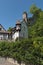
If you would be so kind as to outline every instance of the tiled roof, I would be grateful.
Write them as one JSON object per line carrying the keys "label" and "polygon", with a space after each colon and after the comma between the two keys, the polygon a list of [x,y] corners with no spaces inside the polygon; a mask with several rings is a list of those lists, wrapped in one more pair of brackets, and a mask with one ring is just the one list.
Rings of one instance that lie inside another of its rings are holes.
{"label": "tiled roof", "polygon": [[4,27],[0,24],[0,28],[2,28],[6,31]]}
{"label": "tiled roof", "polygon": [[9,34],[12,32],[4,31],[0,31],[0,33],[4,33]]}

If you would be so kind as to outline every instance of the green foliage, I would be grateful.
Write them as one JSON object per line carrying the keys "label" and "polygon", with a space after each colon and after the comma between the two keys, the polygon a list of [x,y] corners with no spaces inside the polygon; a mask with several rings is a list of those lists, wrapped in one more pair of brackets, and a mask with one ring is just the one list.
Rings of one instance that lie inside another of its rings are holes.
{"label": "green foliage", "polygon": [[32,54],[33,54],[34,60],[33,58],[34,61],[32,62],[36,62],[34,64],[38,65],[36,64],[41,65],[43,65],[43,11],[38,8],[37,7],[33,5],[30,10],[30,11],[33,15],[33,16],[35,19],[35,23],[31,26],[29,28],[29,34],[32,39],[34,48],[33,50],[34,50]]}
{"label": "green foliage", "polygon": [[9,27],[8,30],[10,33],[12,31],[12,27]]}
{"label": "green foliage", "polygon": [[33,4],[30,8],[30,12],[31,14],[35,14],[35,15],[39,13],[41,10],[42,9],[40,9],[36,6]]}
{"label": "green foliage", "polygon": [[[43,11],[40,11],[39,8],[36,7],[35,6],[32,6],[32,10],[30,11],[34,12],[33,15],[35,17],[35,22],[34,25],[29,27],[29,31],[31,32],[29,33],[31,37],[42,37],[43,36]],[[36,13],[36,10],[38,13]],[[36,14],[34,15],[34,14]],[[38,11],[37,11],[38,10]],[[37,15],[37,16],[36,15]]]}
{"label": "green foliage", "polygon": [[[14,42],[7,42],[3,41],[5,42],[0,42],[0,56],[7,57],[11,57],[15,59],[20,63],[22,62],[20,61],[26,62],[24,63],[30,63],[31,64],[32,63],[34,65],[34,64],[39,65],[37,64],[41,65],[42,64],[43,65],[43,38],[41,38],[37,37],[39,38],[29,39],[25,39],[20,41]],[[28,64],[26,64],[26,65],[27,65]]]}

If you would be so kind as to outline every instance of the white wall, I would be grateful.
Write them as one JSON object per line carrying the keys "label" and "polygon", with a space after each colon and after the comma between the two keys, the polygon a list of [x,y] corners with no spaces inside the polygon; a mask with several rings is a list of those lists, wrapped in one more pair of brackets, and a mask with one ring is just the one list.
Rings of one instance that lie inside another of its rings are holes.
{"label": "white wall", "polygon": [[4,35],[0,34],[0,40],[4,37],[2,36]]}
{"label": "white wall", "polygon": [[12,39],[15,41],[18,37],[19,39],[19,31],[15,32],[12,36]]}
{"label": "white wall", "polygon": [[1,40],[4,39],[2,40],[6,39],[7,40],[8,38],[8,34],[0,34],[0,40]]}

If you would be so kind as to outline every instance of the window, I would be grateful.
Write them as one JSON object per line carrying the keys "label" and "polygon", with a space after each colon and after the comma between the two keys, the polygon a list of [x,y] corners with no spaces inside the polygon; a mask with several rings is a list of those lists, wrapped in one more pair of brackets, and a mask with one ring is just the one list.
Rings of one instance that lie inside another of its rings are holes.
{"label": "window", "polygon": [[0,30],[1,32],[1,27]]}

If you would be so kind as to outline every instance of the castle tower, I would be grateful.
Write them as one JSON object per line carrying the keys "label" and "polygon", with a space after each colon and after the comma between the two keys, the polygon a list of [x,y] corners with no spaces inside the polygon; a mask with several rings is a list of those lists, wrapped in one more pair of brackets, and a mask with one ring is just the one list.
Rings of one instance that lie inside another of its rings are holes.
{"label": "castle tower", "polygon": [[28,16],[26,12],[23,12],[23,16],[22,17],[25,22],[27,22],[27,20]]}
{"label": "castle tower", "polygon": [[20,34],[21,27],[20,29],[21,24],[20,21],[17,21],[16,24],[16,30],[14,34],[13,33],[13,38],[14,42],[15,40],[19,40]]}
{"label": "castle tower", "polygon": [[27,26],[28,22],[27,20],[28,18],[27,13],[25,12],[23,12],[22,18],[23,18],[21,22],[21,26],[20,37],[23,38],[28,38],[28,24]]}
{"label": "castle tower", "polygon": [[16,24],[16,31],[20,31],[21,30],[20,26],[21,28],[21,24],[19,20],[18,20]]}
{"label": "castle tower", "polygon": [[13,39],[16,40],[26,38],[28,38],[28,28],[27,23],[28,21],[27,20],[28,16],[27,18],[27,13],[25,12],[24,11],[23,15],[22,19],[23,17],[22,21],[19,21],[19,19],[16,23],[16,30],[14,34],[13,35]]}

